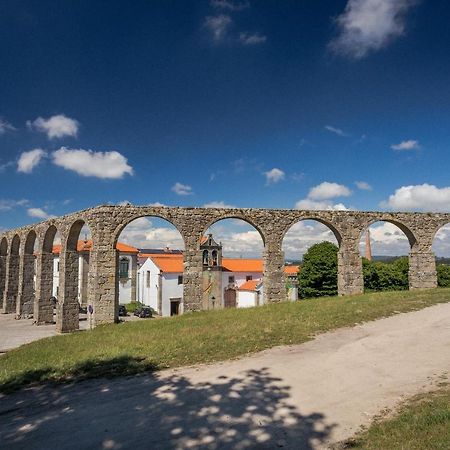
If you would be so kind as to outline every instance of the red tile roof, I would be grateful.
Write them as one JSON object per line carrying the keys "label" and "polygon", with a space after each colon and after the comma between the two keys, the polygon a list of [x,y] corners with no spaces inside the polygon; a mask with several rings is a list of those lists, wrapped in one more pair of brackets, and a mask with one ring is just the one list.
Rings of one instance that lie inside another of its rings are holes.
{"label": "red tile roof", "polygon": [[[79,240],[77,243],[77,252],[86,251],[92,251],[92,240]],[[138,249],[136,248],[120,242],[116,243],[116,249],[124,253],[138,253]],[[53,246],[53,253],[58,255],[61,251],[61,245],[59,244]]]}
{"label": "red tile roof", "polygon": [[263,282],[260,280],[249,280],[242,284],[238,289],[242,291],[256,291],[257,286],[261,284]]}

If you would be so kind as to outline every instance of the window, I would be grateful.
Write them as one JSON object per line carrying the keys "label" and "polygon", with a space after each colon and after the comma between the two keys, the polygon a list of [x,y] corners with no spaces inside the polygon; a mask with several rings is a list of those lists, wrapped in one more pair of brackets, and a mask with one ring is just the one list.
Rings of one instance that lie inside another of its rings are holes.
{"label": "window", "polygon": [[146,274],[146,287],[149,288],[150,288],[150,280],[151,282],[150,275],[150,271],[147,271]]}
{"label": "window", "polygon": [[229,276],[228,279],[228,283],[234,283],[235,281],[235,277],[233,276]]}
{"label": "window", "polygon": [[123,258],[120,260],[119,267],[119,277],[122,278],[128,278],[129,276],[129,261],[127,258]]}
{"label": "window", "polygon": [[178,285],[184,284],[183,283],[183,275],[179,275],[178,278]]}
{"label": "window", "polygon": [[248,281],[252,280],[252,276],[251,275],[247,275],[246,277],[246,281]]}
{"label": "window", "polygon": [[60,270],[60,263],[58,260],[57,265],[57,269],[56,269],[58,273]]}
{"label": "window", "polygon": [[206,266],[208,265],[209,258],[208,256],[208,252],[209,251],[205,250],[204,249],[202,258],[203,262],[203,265]]}

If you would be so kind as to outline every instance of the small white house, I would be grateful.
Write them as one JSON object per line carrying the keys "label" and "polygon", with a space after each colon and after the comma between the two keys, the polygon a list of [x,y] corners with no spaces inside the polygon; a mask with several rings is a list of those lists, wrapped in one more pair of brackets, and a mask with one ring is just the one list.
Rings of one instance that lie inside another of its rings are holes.
{"label": "small white house", "polygon": [[263,285],[262,280],[249,280],[240,286],[237,291],[237,307],[242,308],[258,306],[262,305],[263,293]]}

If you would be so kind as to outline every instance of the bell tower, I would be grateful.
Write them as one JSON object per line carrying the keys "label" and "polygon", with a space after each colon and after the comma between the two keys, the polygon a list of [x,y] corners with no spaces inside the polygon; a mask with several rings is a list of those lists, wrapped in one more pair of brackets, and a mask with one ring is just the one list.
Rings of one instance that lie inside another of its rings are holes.
{"label": "bell tower", "polygon": [[223,307],[222,282],[222,244],[215,241],[211,233],[202,238],[200,249],[202,259],[203,271],[203,279],[202,283],[203,287],[203,309],[219,309]]}

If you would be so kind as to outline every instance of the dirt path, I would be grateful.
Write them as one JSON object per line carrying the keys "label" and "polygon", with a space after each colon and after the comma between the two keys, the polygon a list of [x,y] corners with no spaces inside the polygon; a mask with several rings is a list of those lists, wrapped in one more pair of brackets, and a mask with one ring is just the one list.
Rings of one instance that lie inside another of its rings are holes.
{"label": "dirt path", "polygon": [[450,303],[325,334],[306,344],[269,350],[244,359],[206,366],[167,371],[152,375],[112,380],[95,380],[72,386],[36,388],[0,398],[0,443],[7,449],[79,448],[132,449],[198,448],[203,449],[287,448],[298,449],[327,448],[331,443],[351,436],[360,425],[369,423],[370,419],[386,407],[391,408],[405,397],[428,388],[442,375],[448,376],[450,369]]}

